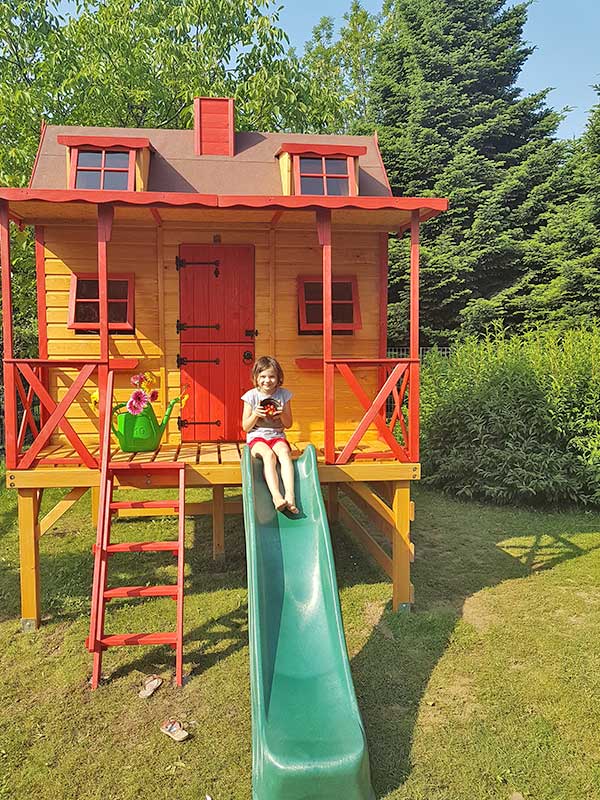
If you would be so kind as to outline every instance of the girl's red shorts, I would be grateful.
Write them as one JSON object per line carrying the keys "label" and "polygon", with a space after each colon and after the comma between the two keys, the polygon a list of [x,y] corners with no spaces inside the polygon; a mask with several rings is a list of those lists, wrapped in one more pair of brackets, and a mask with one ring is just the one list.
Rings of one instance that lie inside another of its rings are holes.
{"label": "girl's red shorts", "polygon": [[289,443],[285,437],[279,437],[269,440],[265,439],[261,437],[257,437],[250,442],[248,446],[252,449],[252,448],[256,443],[260,442],[265,443],[272,451],[275,444],[279,442],[283,442],[287,445],[289,450],[291,450]]}

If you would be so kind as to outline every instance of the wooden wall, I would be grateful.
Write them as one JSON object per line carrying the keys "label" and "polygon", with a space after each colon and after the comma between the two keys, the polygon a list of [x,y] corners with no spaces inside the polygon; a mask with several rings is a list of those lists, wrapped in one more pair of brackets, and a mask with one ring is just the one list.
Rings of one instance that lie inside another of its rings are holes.
{"label": "wooden wall", "polygon": [[[168,400],[179,394],[179,372],[175,363],[180,344],[175,324],[179,314],[179,290],[175,259],[180,243],[212,243],[218,234],[222,244],[252,244],[255,248],[255,320],[259,335],[256,341],[256,355],[273,354],[282,362],[286,377],[285,384],[294,394],[293,406],[295,423],[288,437],[293,441],[323,443],[323,402],[322,373],[298,369],[295,359],[322,356],[322,336],[298,336],[296,275],[321,273],[321,252],[314,229],[241,225],[216,225],[186,223],[185,227],[166,222],[162,227],[127,227],[115,223],[108,251],[109,273],[135,273],[135,335],[111,336],[111,355],[140,358],[140,370],[151,369],[161,380],[157,417]],[[67,328],[70,276],[72,272],[96,272],[96,227],[52,226],[45,227],[45,260],[49,358],[82,358],[99,356],[99,336],[77,334]],[[379,296],[386,288],[379,285],[379,233],[333,229],[333,275],[357,275],[363,328],[350,335],[334,336],[334,355],[378,357],[380,335]],[[336,384],[337,441],[342,445],[364,413],[340,375]],[[97,441],[97,416],[89,401],[90,385],[70,409],[69,419],[87,441]],[[53,370],[51,392],[62,397],[70,376]],[[371,397],[376,389],[374,370],[363,370],[357,375]],[[128,374],[117,379],[116,401],[125,400],[129,395]],[[179,442],[175,411],[165,441]],[[377,438],[374,432],[365,438]]]}

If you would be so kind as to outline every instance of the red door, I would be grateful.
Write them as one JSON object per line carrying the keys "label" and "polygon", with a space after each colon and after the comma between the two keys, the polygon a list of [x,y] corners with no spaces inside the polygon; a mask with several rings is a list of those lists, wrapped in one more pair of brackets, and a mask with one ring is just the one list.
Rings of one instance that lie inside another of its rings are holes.
{"label": "red door", "polygon": [[241,419],[242,405],[240,397],[251,385],[251,369],[254,359],[254,253],[253,246],[203,245],[181,245],[177,262],[180,276],[180,316],[177,326],[180,338],[179,364],[181,371],[181,385],[189,386],[189,400],[181,413],[180,424],[183,441],[237,441],[242,439]]}

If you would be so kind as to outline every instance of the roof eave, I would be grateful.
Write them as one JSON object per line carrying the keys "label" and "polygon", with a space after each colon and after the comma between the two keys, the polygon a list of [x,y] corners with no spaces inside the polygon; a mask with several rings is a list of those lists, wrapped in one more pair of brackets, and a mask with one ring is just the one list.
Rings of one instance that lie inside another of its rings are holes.
{"label": "roof eave", "polygon": [[439,213],[448,209],[447,198],[423,197],[406,197],[380,196],[334,197],[311,195],[218,195],[212,194],[160,192],[134,192],[124,191],[11,188],[0,188],[0,199],[11,201],[42,201],[50,203],[80,203],[98,205],[108,204],[154,206],[191,206],[215,208],[281,209],[308,210],[319,208],[337,209],[344,208],[356,208],[366,210],[396,209],[404,211],[426,209]]}

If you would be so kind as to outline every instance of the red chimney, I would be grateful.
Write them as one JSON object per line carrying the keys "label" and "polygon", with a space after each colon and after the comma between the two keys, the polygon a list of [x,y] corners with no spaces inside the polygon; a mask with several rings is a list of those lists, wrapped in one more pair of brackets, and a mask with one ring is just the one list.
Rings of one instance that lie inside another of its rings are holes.
{"label": "red chimney", "polygon": [[224,155],[233,157],[235,148],[234,141],[234,98],[217,98],[195,97],[194,102],[194,146],[196,155]]}

